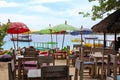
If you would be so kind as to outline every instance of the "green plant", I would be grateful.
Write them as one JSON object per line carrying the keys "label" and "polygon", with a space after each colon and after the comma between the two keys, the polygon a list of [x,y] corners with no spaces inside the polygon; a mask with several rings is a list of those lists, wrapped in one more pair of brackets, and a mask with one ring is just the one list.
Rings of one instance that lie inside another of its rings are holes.
{"label": "green plant", "polygon": [[4,39],[4,38],[7,34],[7,31],[6,33],[8,26],[7,24],[3,24],[0,28],[0,49],[2,45],[3,46],[5,42]]}
{"label": "green plant", "polygon": [[92,20],[94,20],[104,18],[104,16],[109,15],[110,15],[112,10],[113,11],[120,9],[120,0],[87,0],[90,2],[95,2],[98,4],[94,4],[91,10],[92,14],[89,12],[84,12],[80,11],[79,14],[83,14],[83,17],[86,17],[91,16]]}

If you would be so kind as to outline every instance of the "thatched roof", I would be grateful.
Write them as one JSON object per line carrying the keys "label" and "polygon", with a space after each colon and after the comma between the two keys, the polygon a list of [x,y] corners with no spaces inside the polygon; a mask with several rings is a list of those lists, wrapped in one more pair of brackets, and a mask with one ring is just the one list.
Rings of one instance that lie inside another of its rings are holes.
{"label": "thatched roof", "polygon": [[116,33],[114,32],[119,33],[120,33],[120,9],[114,12],[104,19],[97,24],[92,27],[93,32],[99,32],[112,33]]}

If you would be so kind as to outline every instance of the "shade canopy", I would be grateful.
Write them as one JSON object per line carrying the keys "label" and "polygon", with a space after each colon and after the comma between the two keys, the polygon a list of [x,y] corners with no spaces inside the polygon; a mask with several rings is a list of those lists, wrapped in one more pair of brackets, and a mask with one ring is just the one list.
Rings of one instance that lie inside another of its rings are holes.
{"label": "shade canopy", "polygon": [[54,32],[51,34],[65,34],[67,32],[63,30],[64,31]]}
{"label": "shade canopy", "polygon": [[87,28],[84,28],[76,31],[74,31],[69,34],[74,35],[87,34],[91,34],[92,32],[92,30]]}
{"label": "shade canopy", "polygon": [[67,21],[65,21],[65,24],[60,24],[53,27],[52,30],[57,31],[55,32],[66,31],[70,31],[77,30],[79,29],[75,27],[67,24]]}
{"label": "shade canopy", "polygon": [[47,28],[46,29],[42,29],[38,32],[41,34],[51,34],[52,33],[51,29]]}
{"label": "shade canopy", "polygon": [[120,9],[118,10],[117,10],[101,21],[97,24],[92,27],[93,32],[98,32],[111,33],[120,33]]}
{"label": "shade canopy", "polygon": [[[92,27],[92,30],[95,32],[103,32],[104,34],[104,49],[102,50],[105,50],[106,44],[106,33],[114,33],[114,39],[116,43],[116,34],[116,33],[120,33],[120,9],[118,10],[117,10],[104,19],[100,22]],[[104,63],[103,65],[104,61],[104,55],[105,51],[103,51],[102,62],[102,74],[104,70],[103,71],[104,67]],[[116,44],[115,45],[115,51],[116,49]],[[102,77],[103,79],[103,74],[101,75]]]}
{"label": "shade canopy", "polygon": [[29,29],[24,23],[20,22],[10,22],[8,25],[7,33],[12,34],[18,34],[30,31]]}

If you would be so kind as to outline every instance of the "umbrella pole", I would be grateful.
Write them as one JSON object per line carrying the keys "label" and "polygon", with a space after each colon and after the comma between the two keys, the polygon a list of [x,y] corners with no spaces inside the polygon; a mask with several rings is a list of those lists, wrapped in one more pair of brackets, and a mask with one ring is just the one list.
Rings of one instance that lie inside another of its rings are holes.
{"label": "umbrella pole", "polygon": [[80,57],[81,61],[83,61],[83,49],[82,38],[82,33],[80,33],[81,35],[81,59]]}
{"label": "umbrella pole", "polygon": [[114,37],[115,45],[115,51],[116,49],[116,42],[117,40],[116,39],[117,35],[115,31]]}
{"label": "umbrella pole", "polygon": [[65,34],[64,32],[62,44],[62,50],[64,45]]}
{"label": "umbrella pole", "polygon": [[81,35],[81,47],[83,45],[82,42],[83,41],[82,38],[82,32]]}
{"label": "umbrella pole", "polygon": [[[14,48],[16,51],[16,48],[14,40],[13,41]],[[13,40],[13,38],[14,38],[12,33],[11,35]]]}
{"label": "umbrella pole", "polygon": [[102,69],[101,73],[102,71],[101,76],[102,80],[103,78],[104,73],[103,75],[104,72],[104,56],[106,44],[106,33],[104,33],[104,44],[102,56]]}
{"label": "umbrella pole", "polygon": [[[30,40],[30,38],[29,31],[28,34],[28,40]],[[30,41],[28,42],[28,46],[30,46]]]}
{"label": "umbrella pole", "polygon": [[18,33],[17,35],[17,50],[18,48]]}
{"label": "umbrella pole", "polygon": [[[81,62],[81,67],[84,68],[83,62],[84,64],[83,59],[83,50],[84,50],[82,42],[83,41],[82,38],[82,33],[80,33],[81,35],[81,45],[80,50],[81,48],[80,52],[81,50],[80,54],[81,52],[81,60],[82,64]],[[80,80],[84,79],[83,78],[83,75],[81,75]],[[83,69],[81,69],[81,73],[83,73]],[[80,57],[79,58],[80,60]]]}
{"label": "umbrella pole", "polygon": [[[51,36],[51,42],[53,42],[52,33],[53,32],[50,32]],[[53,48],[53,44],[51,44],[52,49]]]}
{"label": "umbrella pole", "polygon": [[57,38],[57,33],[56,36],[56,50],[58,46],[57,41],[58,43]]}

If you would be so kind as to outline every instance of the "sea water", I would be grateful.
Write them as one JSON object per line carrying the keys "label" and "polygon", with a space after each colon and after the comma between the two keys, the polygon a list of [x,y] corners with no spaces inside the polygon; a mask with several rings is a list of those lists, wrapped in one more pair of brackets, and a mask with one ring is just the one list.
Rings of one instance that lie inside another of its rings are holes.
{"label": "sea water", "polygon": [[[21,47],[25,47],[34,46],[34,43],[37,42],[51,42],[51,35],[49,34],[39,35],[41,34],[31,34],[32,42],[19,42],[18,40],[18,47],[23,48]],[[80,42],[73,42],[70,40],[77,38],[81,38],[81,35],[74,36],[69,34],[66,34],[64,39],[64,43],[63,47],[67,47],[65,46],[70,45],[71,49],[73,46],[73,44],[80,44]],[[10,40],[11,36],[12,35],[7,35],[4,39],[5,43],[6,42],[2,47],[3,48],[6,50],[9,50],[10,48],[14,48],[13,41]],[[57,43],[58,43],[57,47],[61,49],[62,47],[63,39],[63,35],[61,34],[57,35],[53,34],[55,35],[52,35],[52,38],[55,43],[56,41],[56,35],[57,37]],[[92,34],[88,34],[90,35],[83,35],[82,37],[84,41],[85,37],[97,37],[98,39],[102,39],[102,41],[104,37],[103,36],[103,35],[96,34],[98,35]],[[108,40],[114,40],[114,35],[107,35],[106,38]],[[17,47],[17,43],[15,40],[15,44]],[[89,42],[92,43],[92,40]]]}

